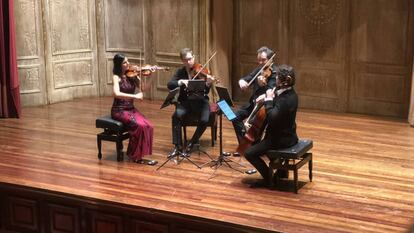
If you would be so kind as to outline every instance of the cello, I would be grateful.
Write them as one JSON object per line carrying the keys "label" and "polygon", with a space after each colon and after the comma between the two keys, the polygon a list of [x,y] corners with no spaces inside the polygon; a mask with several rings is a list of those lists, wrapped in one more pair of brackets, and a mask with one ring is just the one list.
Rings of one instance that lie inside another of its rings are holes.
{"label": "cello", "polygon": [[[266,110],[264,106],[264,101],[256,102],[253,110],[249,116],[246,120],[244,124],[245,126],[246,132],[244,136],[240,141],[236,151],[240,154],[244,156],[246,149],[253,145],[253,144],[261,139],[265,130],[267,125],[266,116]],[[260,72],[266,80],[271,75],[272,71],[271,65],[268,65]],[[276,91],[276,87],[272,89],[272,93]]]}

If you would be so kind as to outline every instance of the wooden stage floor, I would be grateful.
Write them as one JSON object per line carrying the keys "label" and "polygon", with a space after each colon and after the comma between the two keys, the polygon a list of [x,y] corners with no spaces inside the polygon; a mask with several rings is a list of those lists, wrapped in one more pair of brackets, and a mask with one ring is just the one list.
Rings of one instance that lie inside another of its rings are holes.
{"label": "wooden stage floor", "polygon": [[[103,142],[103,159],[98,161],[97,155],[96,134],[101,131],[95,128],[95,118],[110,113],[112,98],[87,98],[40,107],[24,108],[21,119],[0,119],[0,183],[20,185],[104,200],[110,202],[205,218],[273,231],[290,232],[406,232],[414,222],[414,130],[404,120],[366,116],[299,110],[297,119],[299,137],[312,139],[314,143],[313,151],[314,161],[313,182],[309,182],[307,165],[298,172],[302,187],[297,195],[293,193],[293,182],[286,182],[275,190],[249,188],[248,183],[258,178],[258,174],[250,175],[239,173],[224,166],[218,169],[214,177],[209,179],[213,171],[210,167],[199,169],[186,161],[179,164],[169,163],[157,172],[156,168],[165,160],[171,148],[171,115],[174,107],[159,110],[160,101],[146,101],[135,104],[155,126],[153,155],[149,157],[160,162],[155,167],[131,163],[125,155],[123,162],[116,162],[115,143]],[[235,135],[230,122],[223,118],[223,146],[226,151],[234,150],[236,143]],[[219,146],[210,147],[210,132],[208,128],[201,139],[202,149],[214,156],[218,155]],[[191,155],[197,163],[208,162],[206,156]],[[250,168],[245,159],[232,158]]]}

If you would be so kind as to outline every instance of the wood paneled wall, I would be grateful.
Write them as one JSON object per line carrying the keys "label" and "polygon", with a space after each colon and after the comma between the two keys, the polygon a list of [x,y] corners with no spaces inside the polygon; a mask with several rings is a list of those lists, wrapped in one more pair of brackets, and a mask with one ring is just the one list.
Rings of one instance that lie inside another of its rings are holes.
{"label": "wood paneled wall", "polygon": [[197,56],[198,60],[205,60],[206,52],[206,23],[208,1],[201,1],[183,0],[179,1],[169,0],[158,1],[148,0],[83,0],[77,1],[17,0],[15,10],[17,26],[17,39],[18,65],[22,99],[23,105],[42,105],[85,96],[112,95],[112,58],[117,53],[124,53],[132,63],[141,64],[148,63],[172,67],[169,72],[155,72],[150,79],[151,89],[145,93],[147,98],[163,99],[167,92],[166,84],[177,67],[181,65],[178,53],[181,48],[188,47],[192,48]]}
{"label": "wood paneled wall", "polygon": [[[232,57],[230,82],[234,100],[246,101],[249,95],[241,92],[237,86],[238,79],[252,70],[256,65],[256,50],[264,44],[277,51],[277,63],[287,63],[295,67],[298,77],[297,88],[300,98],[300,107],[341,112],[350,112],[407,118],[412,71],[414,28],[414,2],[409,0],[388,1],[384,0],[309,0],[263,0],[257,1],[241,0],[233,2],[233,9],[224,9],[234,16],[233,22],[221,22],[234,24],[233,43],[233,51],[228,51],[227,57]],[[173,0],[81,0],[74,3],[69,1],[27,0],[16,0],[15,8],[17,35],[17,47],[22,99],[23,105],[41,105],[79,97],[112,95],[112,59],[115,53],[125,53],[133,63],[148,63],[171,67],[171,71],[154,73],[151,79],[151,89],[146,92],[146,98],[161,99],[167,94],[166,84],[177,67],[181,65],[177,52],[184,47],[191,47],[202,64],[209,55],[208,48],[214,50],[208,39],[211,22],[211,1]],[[217,61],[219,66],[227,63]]]}
{"label": "wood paneled wall", "polygon": [[[235,35],[236,45],[234,69],[236,78],[244,76],[255,66],[256,49],[265,44],[277,52],[277,63],[288,63],[296,69],[298,79],[296,88],[299,94],[301,107],[330,111],[359,113],[401,117],[407,117],[410,92],[413,52],[414,28],[414,2],[407,0],[385,1],[370,0],[358,1],[354,0],[310,1],[297,0],[291,1],[284,0],[274,1],[269,0],[258,1],[236,0],[235,14]],[[237,100],[246,100],[248,96],[240,92],[237,86],[237,80],[233,80],[233,90]]]}
{"label": "wood paneled wall", "polygon": [[95,0],[65,1],[53,1],[17,0],[15,5],[18,63],[22,100],[23,105],[36,105],[59,102],[77,97],[94,96],[98,95],[98,76],[96,40]]}

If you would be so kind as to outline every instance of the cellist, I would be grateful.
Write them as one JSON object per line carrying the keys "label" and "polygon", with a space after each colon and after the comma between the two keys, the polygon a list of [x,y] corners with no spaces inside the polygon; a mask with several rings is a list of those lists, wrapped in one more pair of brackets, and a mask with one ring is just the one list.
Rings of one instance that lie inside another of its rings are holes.
{"label": "cellist", "polygon": [[[264,104],[267,126],[264,137],[261,141],[247,149],[245,152],[245,157],[259,172],[264,178],[251,185],[254,187],[265,187],[270,185],[270,181],[268,175],[268,167],[265,161],[261,157],[267,150],[272,149],[284,148],[292,146],[297,143],[298,139],[296,131],[296,114],[298,106],[298,97],[293,87],[296,79],[294,70],[291,66],[285,65],[278,66],[275,90],[267,89],[265,97]],[[274,174],[277,175],[282,176],[287,174],[281,174],[279,171]]]}
{"label": "cellist", "polygon": [[[239,143],[246,133],[243,121],[251,114],[255,106],[256,100],[265,94],[266,90],[274,88],[276,83],[276,65],[271,61],[268,60],[275,56],[273,51],[267,47],[263,46],[257,50],[257,63],[260,65],[249,74],[239,80],[239,85],[242,91],[246,91],[251,85],[252,89],[252,94],[247,105],[241,106],[236,112],[236,119],[232,121],[235,132]],[[270,70],[272,70],[271,75],[265,79],[261,72],[264,65],[270,63]]]}

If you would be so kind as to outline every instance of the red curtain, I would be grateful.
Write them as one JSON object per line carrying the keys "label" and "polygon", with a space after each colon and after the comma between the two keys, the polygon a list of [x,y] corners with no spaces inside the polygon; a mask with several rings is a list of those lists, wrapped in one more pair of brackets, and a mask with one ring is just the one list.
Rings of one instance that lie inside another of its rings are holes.
{"label": "red curtain", "polygon": [[21,113],[20,96],[19,84],[17,66],[15,32],[14,19],[13,4],[14,0],[1,0],[0,7],[0,73],[0,117],[4,118],[7,117],[19,117]]}

